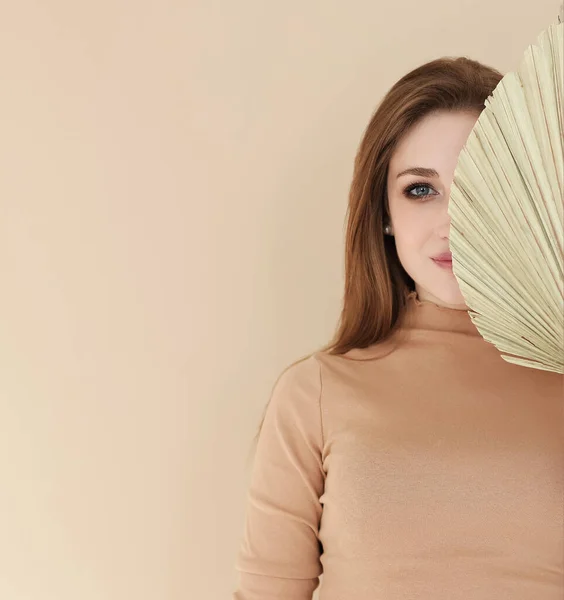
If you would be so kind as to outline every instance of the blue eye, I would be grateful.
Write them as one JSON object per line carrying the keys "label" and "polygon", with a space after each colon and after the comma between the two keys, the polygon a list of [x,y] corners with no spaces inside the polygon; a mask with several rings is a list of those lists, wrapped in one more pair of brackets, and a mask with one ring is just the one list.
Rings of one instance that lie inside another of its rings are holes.
{"label": "blue eye", "polygon": [[417,190],[434,190],[431,186],[425,183],[421,182],[416,183],[412,184],[405,189],[403,193],[407,198],[414,199],[425,198],[432,195],[434,195],[430,193],[418,194],[411,194],[412,191]]}

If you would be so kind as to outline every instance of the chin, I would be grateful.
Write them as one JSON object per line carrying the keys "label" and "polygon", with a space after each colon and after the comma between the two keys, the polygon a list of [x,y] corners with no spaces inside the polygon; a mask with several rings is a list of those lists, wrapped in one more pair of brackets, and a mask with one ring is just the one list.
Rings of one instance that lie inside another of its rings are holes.
{"label": "chin", "polygon": [[455,282],[455,285],[447,287],[445,286],[438,286],[433,290],[432,288],[430,292],[434,295],[444,303],[450,305],[455,306],[466,307],[466,301],[464,297],[461,292],[457,282]]}
{"label": "chin", "polygon": [[460,290],[459,284],[457,280],[451,272],[447,277],[441,277],[437,278],[436,275],[428,280],[428,282],[421,281],[421,286],[424,294],[435,298],[441,304],[463,309],[467,308],[466,301]]}
{"label": "chin", "polygon": [[432,302],[458,309],[468,309],[466,301],[460,290],[458,281],[451,270],[444,269],[434,265],[430,268],[426,259],[425,264],[417,263],[417,267],[410,270],[405,269],[415,282],[419,297],[425,297]]}
{"label": "chin", "polygon": [[460,292],[459,292],[452,295],[448,295],[446,296],[444,301],[449,304],[457,306],[465,307],[466,305],[466,301],[465,299]]}

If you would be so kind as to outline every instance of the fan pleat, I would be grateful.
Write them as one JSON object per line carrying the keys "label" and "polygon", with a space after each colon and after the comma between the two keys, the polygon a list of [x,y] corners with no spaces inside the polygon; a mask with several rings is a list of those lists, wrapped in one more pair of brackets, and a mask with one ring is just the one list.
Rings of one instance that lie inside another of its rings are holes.
{"label": "fan pleat", "polygon": [[451,222],[450,246],[453,256],[453,271],[468,306],[470,316],[483,338],[497,347],[505,361],[519,365],[564,374],[564,125],[562,93],[564,79],[563,22],[551,26],[538,37],[537,44],[527,49],[518,71],[505,75],[489,98],[460,155],[454,176],[449,207]]}

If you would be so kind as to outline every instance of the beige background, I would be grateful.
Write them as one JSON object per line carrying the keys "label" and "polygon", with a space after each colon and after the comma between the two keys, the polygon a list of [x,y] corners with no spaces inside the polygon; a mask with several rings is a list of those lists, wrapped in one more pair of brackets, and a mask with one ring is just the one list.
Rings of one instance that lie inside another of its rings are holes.
{"label": "beige background", "polygon": [[93,2],[70,0],[2,1],[0,17],[0,260],[2,280],[0,303],[0,598],[7,600],[207,600],[229,598],[235,581],[233,565],[242,532],[251,442],[275,377],[285,365],[327,341],[337,319],[341,294],[343,222],[354,154],[364,127],[382,94],[407,71],[437,56],[465,54],[506,71],[515,67],[524,49],[557,14],[557,0],[413,0],[402,2],[290,0],[284,3],[253,0],[100,0]]}

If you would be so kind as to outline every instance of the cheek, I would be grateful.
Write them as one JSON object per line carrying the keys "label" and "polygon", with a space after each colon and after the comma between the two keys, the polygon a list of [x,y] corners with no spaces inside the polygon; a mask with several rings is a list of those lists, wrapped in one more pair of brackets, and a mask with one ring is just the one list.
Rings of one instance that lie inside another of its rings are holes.
{"label": "cheek", "polygon": [[422,253],[421,245],[411,237],[404,238],[396,238],[396,250],[400,261],[406,270],[410,272],[410,268],[416,267],[421,261]]}
{"label": "cheek", "polygon": [[396,239],[396,246],[407,249],[421,247],[429,237],[429,233],[432,229],[428,223],[428,218],[426,218],[422,211],[404,209],[396,214],[394,221],[394,232]]}
{"label": "cheek", "polygon": [[408,272],[411,267],[417,267],[425,256],[429,238],[432,231],[432,226],[429,226],[425,217],[421,211],[405,209],[397,212],[394,222],[394,228],[395,244],[399,259]]}

